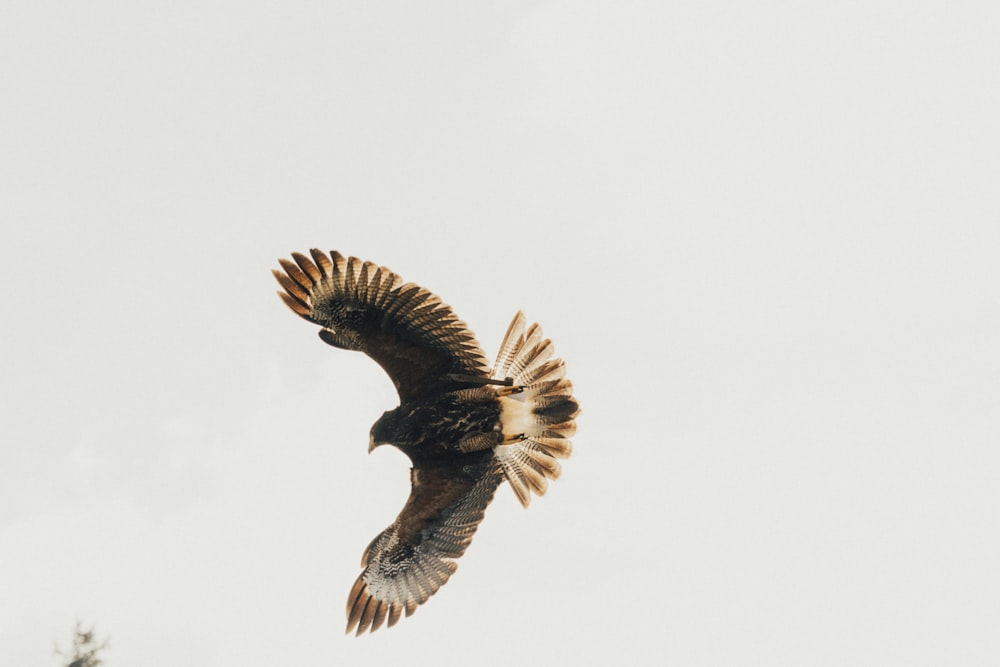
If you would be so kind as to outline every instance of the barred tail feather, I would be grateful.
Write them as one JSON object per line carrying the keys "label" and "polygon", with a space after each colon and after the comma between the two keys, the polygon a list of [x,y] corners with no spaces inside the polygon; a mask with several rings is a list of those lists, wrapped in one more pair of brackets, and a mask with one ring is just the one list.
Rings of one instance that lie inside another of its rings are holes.
{"label": "barred tail feather", "polygon": [[503,379],[507,376],[507,372],[514,357],[515,349],[523,339],[523,335],[525,324],[525,318],[522,312],[518,311],[510,324],[500,348],[492,373],[492,378],[497,379]]}
{"label": "barred tail feather", "polygon": [[525,508],[529,505],[532,493],[539,496],[545,494],[549,480],[557,479],[561,471],[558,459],[569,457],[572,451],[571,437],[575,431],[575,418],[579,412],[578,404],[572,395],[572,384],[565,377],[565,362],[561,359],[553,358],[554,348],[550,340],[543,338],[541,329],[536,323],[528,326],[522,313],[518,311],[509,327],[493,369],[493,379],[510,378],[515,386],[524,388],[522,392],[501,397],[501,419],[505,438],[522,437],[511,444],[495,446],[494,454],[515,494]]}

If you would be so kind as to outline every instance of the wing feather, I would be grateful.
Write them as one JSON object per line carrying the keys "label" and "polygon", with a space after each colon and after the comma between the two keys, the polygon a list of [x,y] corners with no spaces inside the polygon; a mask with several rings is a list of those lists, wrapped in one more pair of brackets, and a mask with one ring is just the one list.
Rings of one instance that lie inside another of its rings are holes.
{"label": "wing feather", "polygon": [[308,307],[309,293],[300,286],[286,274],[273,269],[272,273],[284,289],[295,299]]}
{"label": "wing feather", "polygon": [[365,352],[389,374],[403,402],[468,386],[453,376],[488,377],[490,368],[475,336],[450,308],[431,292],[412,283],[404,283],[397,275],[386,268],[332,251],[328,254],[312,248],[308,254],[292,253],[292,260],[278,259],[282,270],[273,273],[284,291],[278,294],[293,312],[323,328],[319,335],[325,342],[341,348]]}
{"label": "wing feather", "polygon": [[394,625],[402,612],[409,616],[447,582],[458,567],[454,560],[465,552],[504,474],[488,450],[479,456],[466,456],[460,461],[443,464],[419,463],[413,468],[411,495],[396,521],[371,543],[363,559],[366,566],[352,588],[347,603],[347,632],[355,631],[358,635],[378,629],[388,615],[388,626]]}
{"label": "wing feather", "polygon": [[279,259],[279,263],[285,271],[287,275],[308,293],[311,289],[312,283],[309,279],[296,264],[282,258],[283,259]]}
{"label": "wing feather", "polygon": [[322,278],[322,274],[317,266],[307,257],[300,253],[292,253],[292,257],[303,272],[310,280],[312,285],[318,284]]}
{"label": "wing feather", "polygon": [[387,622],[387,627],[393,627],[398,621],[400,617],[403,607],[398,603],[392,603],[390,606]]}
{"label": "wing feather", "polygon": [[295,297],[288,293],[279,292],[278,295],[292,311],[304,317],[307,316],[310,311],[309,306],[299,301]]}
{"label": "wing feather", "polygon": [[312,248],[310,253],[317,266],[320,270],[324,278],[328,278],[332,276],[333,272],[333,264],[330,257],[318,249]]}

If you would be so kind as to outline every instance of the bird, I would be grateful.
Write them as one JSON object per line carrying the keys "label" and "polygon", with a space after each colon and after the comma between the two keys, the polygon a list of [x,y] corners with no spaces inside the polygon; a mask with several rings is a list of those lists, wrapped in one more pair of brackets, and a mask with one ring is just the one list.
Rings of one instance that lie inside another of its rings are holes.
{"label": "bird", "polygon": [[400,405],[383,413],[370,429],[369,452],[387,443],[401,450],[411,461],[409,498],[393,523],[373,539],[362,555],[362,571],[348,594],[346,633],[362,634],[395,625],[404,613],[408,617],[440,589],[457,569],[456,561],[466,550],[498,488],[505,480],[526,509],[533,495],[542,496],[561,471],[560,460],[570,457],[579,408],[562,359],[554,357],[554,348],[537,323],[528,325],[524,313],[517,311],[507,330],[494,363],[491,367],[473,333],[438,296],[373,262],[314,249],[278,260],[281,270],[271,271],[283,289],[277,294],[294,313],[320,327],[319,337],[332,347],[365,353],[385,370],[397,390]]}

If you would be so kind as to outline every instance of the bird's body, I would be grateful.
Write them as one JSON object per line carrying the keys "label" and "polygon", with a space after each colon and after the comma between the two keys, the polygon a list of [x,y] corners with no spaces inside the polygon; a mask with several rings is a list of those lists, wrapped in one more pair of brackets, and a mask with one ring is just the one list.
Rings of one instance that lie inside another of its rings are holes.
{"label": "bird's body", "polygon": [[411,459],[411,494],[395,522],[373,540],[362,558],[363,571],[348,596],[348,631],[360,633],[396,623],[403,612],[409,615],[443,585],[458,566],[453,561],[464,553],[499,485],[506,479],[525,508],[532,494],[541,495],[561,471],[557,459],[569,457],[578,408],[562,360],[552,358],[552,346],[536,324],[526,328],[524,316],[518,312],[509,328],[492,369],[471,332],[438,297],[373,263],[313,249],[310,258],[293,252],[293,261],[279,260],[284,272],[273,272],[285,291],[278,294],[294,312],[321,327],[320,338],[334,347],[365,352],[387,371],[400,397],[400,406],[383,414],[371,428],[369,450],[386,443],[396,446]]}
{"label": "bird's body", "polygon": [[385,413],[373,426],[371,432],[371,447],[390,443],[408,455],[413,462],[460,456],[466,453],[461,445],[471,439],[490,438],[497,445],[501,440],[501,401],[490,388],[451,391],[432,398],[408,401]]}

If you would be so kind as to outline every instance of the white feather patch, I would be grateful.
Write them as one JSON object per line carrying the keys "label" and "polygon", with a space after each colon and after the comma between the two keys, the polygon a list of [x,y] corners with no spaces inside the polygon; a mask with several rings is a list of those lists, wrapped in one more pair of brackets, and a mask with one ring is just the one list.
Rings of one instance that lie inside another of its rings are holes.
{"label": "white feather patch", "polygon": [[525,393],[499,397],[501,407],[500,420],[502,427],[502,432],[505,437],[523,434],[527,436],[537,435],[541,430],[533,411],[533,404],[527,400]]}

